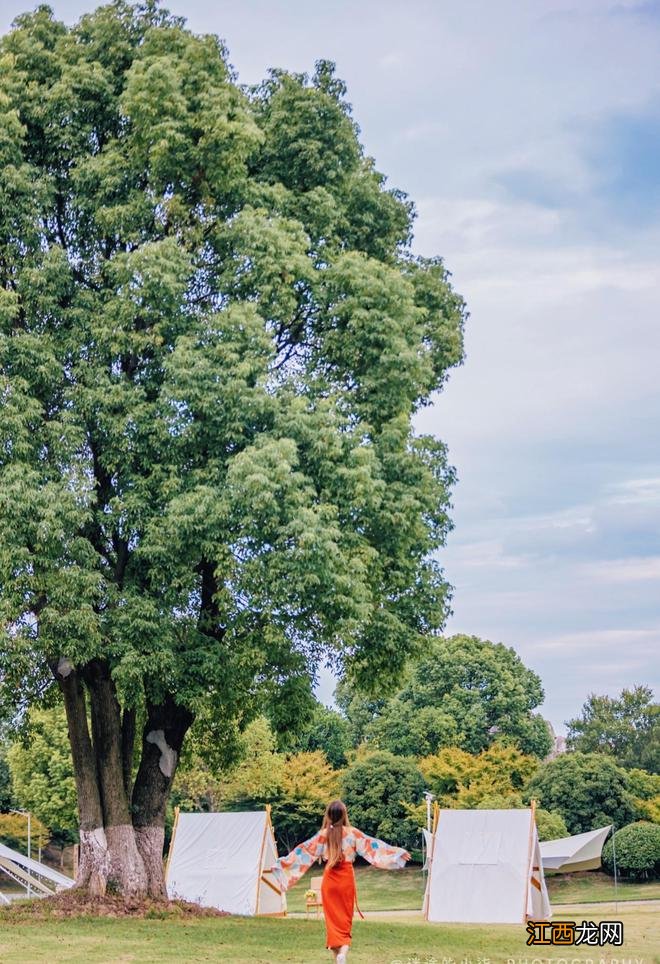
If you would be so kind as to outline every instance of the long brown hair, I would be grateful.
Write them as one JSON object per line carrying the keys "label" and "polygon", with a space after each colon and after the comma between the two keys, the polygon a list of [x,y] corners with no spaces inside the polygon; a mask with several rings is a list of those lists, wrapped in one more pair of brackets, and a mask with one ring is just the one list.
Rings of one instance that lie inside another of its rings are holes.
{"label": "long brown hair", "polygon": [[350,825],[345,804],[340,800],[334,800],[328,804],[325,813],[322,828],[326,833],[326,842],[327,864],[331,868],[343,860],[342,844],[343,828]]}

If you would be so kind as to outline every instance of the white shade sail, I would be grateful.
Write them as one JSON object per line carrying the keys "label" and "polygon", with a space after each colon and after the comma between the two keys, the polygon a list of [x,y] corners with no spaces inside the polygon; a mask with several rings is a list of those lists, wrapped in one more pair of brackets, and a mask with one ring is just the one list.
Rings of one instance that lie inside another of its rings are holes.
{"label": "white shade sail", "polygon": [[433,836],[431,832],[422,828],[422,832],[424,840],[424,847],[425,859],[423,867],[423,870],[428,870],[430,863],[430,859],[433,843]]}
{"label": "white shade sail", "polygon": [[554,840],[542,842],[540,846],[542,860],[544,869],[560,870],[566,872],[595,869],[601,866],[602,848],[611,829],[610,825],[593,831]]}

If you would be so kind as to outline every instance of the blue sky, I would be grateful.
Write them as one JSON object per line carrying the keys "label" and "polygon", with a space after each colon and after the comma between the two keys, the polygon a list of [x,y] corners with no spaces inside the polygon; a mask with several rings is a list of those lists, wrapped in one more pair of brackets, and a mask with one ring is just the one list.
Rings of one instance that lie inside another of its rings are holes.
{"label": "blue sky", "polygon": [[[317,4],[295,0],[175,0],[169,9],[186,16],[192,29],[222,35],[242,82],[259,81],[271,65],[309,71],[317,58],[332,58],[346,82],[366,149],[393,185],[407,191],[417,204],[416,251],[443,256],[471,312],[466,336],[467,361],[418,424],[446,440],[460,479],[454,495],[455,530],[441,559],[456,590],[450,632],[469,632],[514,646],[526,663],[540,673],[547,693],[543,711],[559,731],[591,692],[610,693],[641,681],[658,687],[660,635],[660,0],[457,0],[331,0]],[[70,21],[96,4],[69,0],[53,4],[60,18]],[[0,31],[30,3],[4,0],[0,13]],[[321,695],[330,697],[330,679],[322,678]]]}

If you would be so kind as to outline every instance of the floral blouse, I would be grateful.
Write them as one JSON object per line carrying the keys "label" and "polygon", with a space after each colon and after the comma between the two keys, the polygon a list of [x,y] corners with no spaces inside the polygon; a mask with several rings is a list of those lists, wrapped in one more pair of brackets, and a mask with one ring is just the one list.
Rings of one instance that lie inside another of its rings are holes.
{"label": "floral blouse", "polygon": [[[392,870],[403,868],[410,855],[405,849],[392,846],[378,839],[371,837],[352,827],[344,827],[342,846],[344,860],[354,862],[356,855],[361,856],[379,869]],[[306,841],[298,845],[287,855],[279,859],[271,869],[284,892],[294,885],[317,860],[326,859],[325,854],[326,833],[322,830]]]}

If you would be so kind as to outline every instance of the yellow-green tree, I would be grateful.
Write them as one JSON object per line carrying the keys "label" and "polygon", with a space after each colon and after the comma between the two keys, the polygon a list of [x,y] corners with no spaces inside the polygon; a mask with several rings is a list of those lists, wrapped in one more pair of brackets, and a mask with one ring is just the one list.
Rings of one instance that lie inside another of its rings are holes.
{"label": "yellow-green tree", "polygon": [[280,845],[287,850],[291,849],[296,843],[308,838],[320,828],[325,808],[329,801],[339,796],[342,773],[332,767],[322,751],[317,750],[293,754],[288,757],[284,767],[280,792],[273,804],[273,820]]}
{"label": "yellow-green tree", "polygon": [[267,803],[281,792],[284,779],[285,756],[277,751],[277,740],[268,721],[261,716],[249,725],[242,739],[242,761],[223,778],[221,797],[223,809],[243,809],[257,801]]}
{"label": "yellow-green tree", "polygon": [[[486,809],[514,809],[526,807],[523,791],[528,781],[539,769],[538,758],[520,752],[514,745],[499,741],[478,755],[473,755],[455,747],[445,749],[420,761],[420,767],[429,787],[436,795],[440,806],[447,808]],[[559,813],[536,808],[536,821],[540,839],[545,840],[567,836],[566,824]],[[421,826],[425,824],[425,812],[423,806],[410,809]]]}
{"label": "yellow-green tree", "polygon": [[477,756],[455,747],[443,749],[439,753],[423,758],[419,765],[429,787],[436,796],[441,806],[447,807],[472,808],[477,807],[485,800],[497,800],[499,805],[505,804],[507,799],[512,806],[522,806],[521,794],[527,782],[539,767],[538,759],[522,752],[509,743],[497,742]]}
{"label": "yellow-green tree", "polygon": [[629,789],[634,799],[638,818],[660,824],[660,775],[636,768],[627,771]]}
{"label": "yellow-green tree", "polygon": [[[0,843],[27,854],[28,836],[28,825],[26,815],[19,813],[0,813]],[[30,833],[30,840],[33,856],[35,856],[38,846],[44,847],[49,841],[51,836],[49,828],[42,823],[39,819],[33,816],[31,820]]]}
{"label": "yellow-green tree", "polygon": [[61,843],[76,840],[78,827],[77,795],[66,720],[61,707],[49,709],[33,709],[30,713],[24,739],[13,744],[6,754],[11,773],[14,798],[19,807],[30,811],[56,834]]}
{"label": "yellow-green tree", "polygon": [[248,725],[239,742],[240,761],[231,769],[214,769],[195,755],[179,770],[174,790],[174,800],[185,809],[220,810],[241,810],[262,809],[270,804],[278,843],[287,850],[300,840],[312,835],[319,828],[326,803],[339,793],[341,771],[334,770],[321,750],[287,754],[277,751],[277,738],[268,720],[261,716]]}

